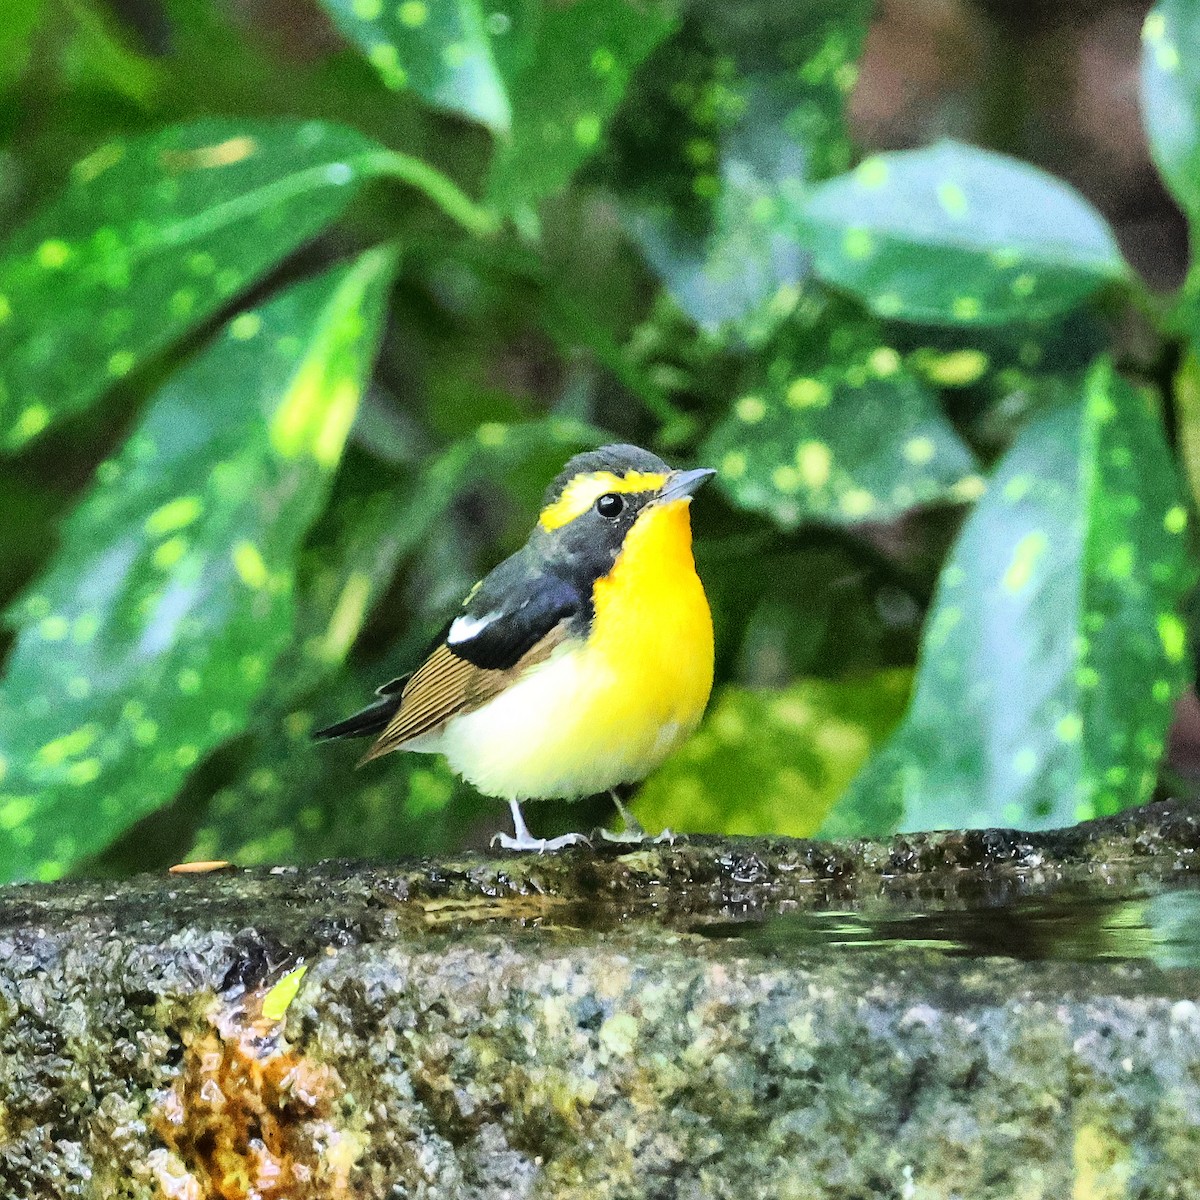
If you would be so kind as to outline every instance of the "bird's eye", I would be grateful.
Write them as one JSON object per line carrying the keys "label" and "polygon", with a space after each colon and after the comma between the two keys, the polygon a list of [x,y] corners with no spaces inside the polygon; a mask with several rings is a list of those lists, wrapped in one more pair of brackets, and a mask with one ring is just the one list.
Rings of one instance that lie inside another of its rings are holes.
{"label": "bird's eye", "polygon": [[605,493],[598,498],[595,505],[597,512],[604,518],[613,519],[619,516],[625,507],[625,501],[620,495],[612,493]]}

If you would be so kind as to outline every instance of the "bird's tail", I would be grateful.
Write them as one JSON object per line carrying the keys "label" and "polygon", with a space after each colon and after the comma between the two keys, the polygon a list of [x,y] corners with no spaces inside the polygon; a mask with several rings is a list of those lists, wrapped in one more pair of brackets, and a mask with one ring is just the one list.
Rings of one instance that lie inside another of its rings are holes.
{"label": "bird's tail", "polygon": [[338,722],[316,731],[311,735],[314,741],[372,736],[382,732],[400,707],[402,690],[409,676],[404,676],[380,687],[377,694],[380,698],[358,712]]}

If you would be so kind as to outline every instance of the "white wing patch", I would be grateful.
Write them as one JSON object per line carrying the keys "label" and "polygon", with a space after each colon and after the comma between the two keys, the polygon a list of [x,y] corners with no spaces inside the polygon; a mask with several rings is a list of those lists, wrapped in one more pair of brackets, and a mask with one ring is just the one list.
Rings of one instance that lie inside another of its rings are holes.
{"label": "white wing patch", "polygon": [[447,644],[456,645],[472,640],[502,613],[493,611],[477,617],[464,614],[458,617],[452,622],[447,635]]}

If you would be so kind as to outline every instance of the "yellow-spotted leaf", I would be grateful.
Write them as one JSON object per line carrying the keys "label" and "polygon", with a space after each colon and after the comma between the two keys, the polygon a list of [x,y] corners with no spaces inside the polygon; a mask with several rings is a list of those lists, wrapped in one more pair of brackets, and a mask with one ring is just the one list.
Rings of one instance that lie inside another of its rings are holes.
{"label": "yellow-spotted leaf", "polygon": [[455,215],[470,220],[470,206],[449,182],[429,167],[385,150],[353,130],[319,122],[261,122],[209,120],[103,146],[76,165],[66,190],[0,247],[0,449],[20,447],[59,419],[84,407],[151,355],[222,308],[281,259],[337,217],[365,178],[385,174],[403,177],[421,187]]}
{"label": "yellow-spotted leaf", "polygon": [[650,829],[669,827],[695,833],[813,835],[868,755],[887,736],[901,716],[911,681],[910,671],[897,669],[835,682],[808,678],[780,691],[754,691],[730,685],[717,693],[703,724],[692,740],[643,786],[634,805],[638,818]]}
{"label": "yellow-spotted leaf", "polygon": [[868,0],[848,0],[836,5],[769,0],[755,7],[752,19],[740,5],[707,5],[693,11],[681,35],[668,41],[638,80],[635,102],[624,106],[616,134],[616,170],[632,232],[656,273],[686,313],[707,330],[734,330],[745,340],[759,341],[791,313],[808,270],[807,256],[796,234],[796,214],[810,183],[847,170],[851,149],[845,126],[846,99],[854,84],[872,7]]}
{"label": "yellow-spotted leaf", "polygon": [[1149,396],[1125,382],[1102,359],[1063,402],[1026,426],[997,468],[985,497],[971,513],[943,570],[924,632],[914,696],[904,723],[823,828],[830,834],[881,833],[894,829],[1009,825],[1045,829],[1111,813],[1146,800],[1153,789],[1175,700],[1189,677],[1189,648],[1178,608],[1194,577],[1185,550],[1186,511],[1159,417]]}
{"label": "yellow-spotted leaf", "polygon": [[865,521],[890,520],[912,508],[937,502],[962,502],[977,499],[984,487],[973,455],[942,412],[936,394],[907,370],[897,350],[879,343],[839,361],[825,344],[816,355],[780,353],[770,362],[764,378],[734,402],[730,414],[717,426],[701,454],[718,469],[720,484],[738,506],[765,513],[787,529],[806,522],[849,525]]}
{"label": "yellow-spotted leaf", "polygon": [[1070,186],[1031,166],[993,152],[945,141],[930,148],[879,155],[866,159],[855,171],[815,187],[804,204],[802,228],[820,278],[855,295],[882,317],[969,326],[1041,319],[1075,308],[1106,283],[1127,278],[1127,269],[1104,217]]}
{"label": "yellow-spotted leaf", "polygon": [[396,90],[410,89],[431,104],[464,115],[503,133],[511,120],[508,100],[495,64],[479,0],[321,0],[342,32],[362,49],[387,86]]}
{"label": "yellow-spotted leaf", "polygon": [[190,770],[214,747],[243,729],[256,698],[269,686],[275,661],[292,637],[294,563],[300,546],[323,503],[374,356],[396,256],[378,249],[234,318],[213,345],[173,377],[158,394],[118,455],[100,467],[95,484],[71,517],[49,569],[9,613],[19,633],[0,692],[0,879],[53,878],[171,797]]}
{"label": "yellow-spotted leaf", "polygon": [[499,211],[522,218],[534,213],[538,204],[564,187],[581,164],[599,149],[608,121],[624,95],[632,72],[673,28],[676,20],[674,0],[589,0],[585,3],[531,5],[514,0],[495,5],[491,19],[504,27],[504,45],[496,48],[513,110],[510,136],[497,144],[487,189],[488,199]]}
{"label": "yellow-spotted leaf", "polygon": [[1200,9],[1195,0],[1159,0],[1144,21],[1141,83],[1144,120],[1153,158],[1174,195],[1193,221],[1200,219]]}

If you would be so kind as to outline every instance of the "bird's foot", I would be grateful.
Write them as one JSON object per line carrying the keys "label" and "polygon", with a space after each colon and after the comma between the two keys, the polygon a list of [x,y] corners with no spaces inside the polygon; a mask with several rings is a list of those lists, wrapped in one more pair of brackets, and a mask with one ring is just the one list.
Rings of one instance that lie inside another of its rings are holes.
{"label": "bird's foot", "polygon": [[602,828],[597,831],[599,838],[612,843],[628,845],[657,844],[674,844],[677,836],[669,829],[665,829],[656,836],[650,836],[622,800],[615,788],[610,794],[619,815],[623,822],[624,828],[620,833]]}
{"label": "bird's foot", "polygon": [[549,839],[526,836],[513,837],[503,832],[498,832],[492,837],[490,845],[494,847],[498,846],[509,851],[543,853],[549,851],[556,851],[571,845],[593,845],[588,837],[580,833],[570,833]]}
{"label": "bird's foot", "polygon": [[610,843],[630,845],[655,844],[669,844],[674,845],[676,841],[681,839],[683,835],[676,835],[669,829],[665,829],[657,835],[651,836],[639,825],[635,824],[633,828],[627,828],[621,831],[612,831],[602,828],[597,832],[600,838]]}

